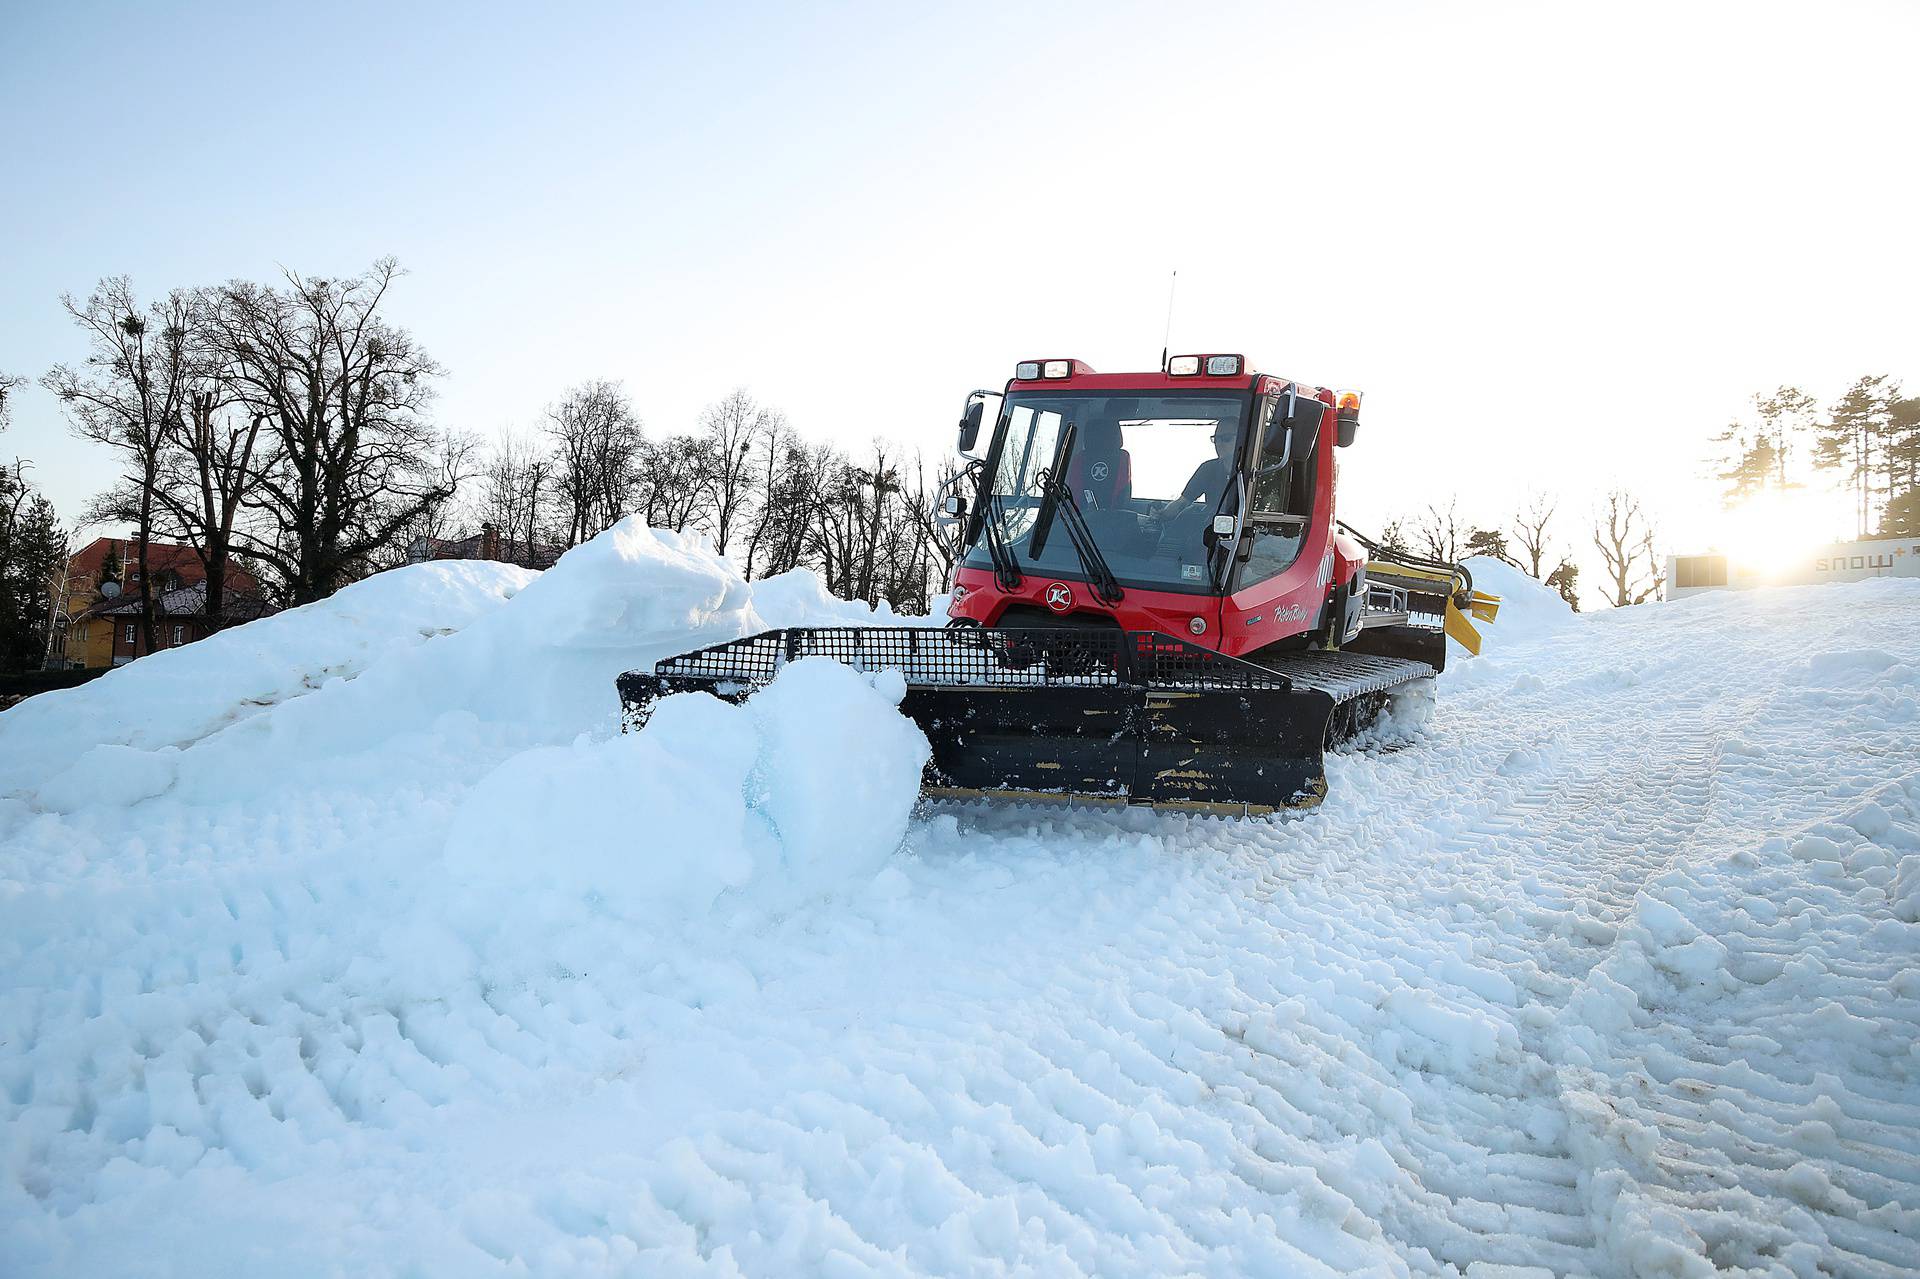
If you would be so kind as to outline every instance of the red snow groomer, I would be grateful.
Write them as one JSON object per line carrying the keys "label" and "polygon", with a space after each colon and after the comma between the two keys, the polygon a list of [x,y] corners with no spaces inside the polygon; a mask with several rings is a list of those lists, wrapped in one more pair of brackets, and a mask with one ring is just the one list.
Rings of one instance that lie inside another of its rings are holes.
{"label": "red snow groomer", "polygon": [[1499,601],[1475,591],[1463,567],[1385,551],[1335,521],[1336,449],[1354,442],[1362,397],[1250,371],[1241,355],[1186,355],[1151,373],[1101,374],[1071,358],[1022,361],[1002,393],[973,392],[960,422],[959,452],[970,461],[943,499],[944,520],[959,544],[948,626],[779,630],[668,659],[618,680],[629,726],[642,722],[652,702],[666,693],[699,689],[738,700],[773,678],[784,662],[819,654],[869,670],[899,669],[908,681],[903,706],[933,745],[924,785],[929,794],[1064,799],[1243,813],[1314,804],[1325,794],[1323,750],[1360,731],[1395,693],[1430,679],[1443,667],[1447,634],[1477,652],[1480,639],[1469,617],[1492,620]]}

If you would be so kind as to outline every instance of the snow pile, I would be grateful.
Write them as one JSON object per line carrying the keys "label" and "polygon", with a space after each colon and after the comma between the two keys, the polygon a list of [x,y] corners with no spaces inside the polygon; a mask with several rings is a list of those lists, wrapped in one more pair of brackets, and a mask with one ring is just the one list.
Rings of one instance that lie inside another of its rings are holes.
{"label": "snow pile", "polygon": [[1576,615],[1555,590],[1508,563],[1487,556],[1475,556],[1465,560],[1465,566],[1471,574],[1475,590],[1499,597],[1501,605],[1494,623],[1478,623],[1487,644],[1508,647],[1539,638],[1563,629],[1576,621]]}
{"label": "snow pile", "polygon": [[741,707],[701,693],[663,698],[640,733],[519,753],[479,782],[452,824],[447,853],[451,892],[474,895],[468,915],[544,909],[540,899],[551,894],[632,920],[680,921],[707,913],[722,892],[759,880],[788,900],[871,880],[901,843],[929,749],[919,729],[895,710],[905,688],[899,677],[874,679],[818,657],[787,665],[772,684]]}
{"label": "snow pile", "polygon": [[131,747],[141,751],[184,747],[243,719],[341,680],[468,625],[508,601],[536,575],[521,568],[486,562],[442,562],[398,568],[350,586],[325,601],[290,610],[183,648],[165,650],[78,688],[35,697],[10,710],[0,734],[0,796],[33,788],[69,769],[73,772],[57,789],[70,803],[92,783],[104,787],[99,803],[131,802],[111,776],[130,769],[152,779],[156,767],[124,753],[98,754],[102,746]]}
{"label": "snow pile", "polygon": [[240,790],[385,789],[407,784],[454,785],[518,749],[618,731],[617,674],[680,651],[782,626],[872,623],[870,610],[828,597],[813,574],[800,572],[750,584],[699,539],[648,528],[632,518],[567,554],[544,574],[491,563],[435,563],[382,573],[319,603],[149,658],[86,686],[25,701],[0,726],[0,793],[31,809],[64,812],[113,807],[169,793],[191,803],[216,803]]}

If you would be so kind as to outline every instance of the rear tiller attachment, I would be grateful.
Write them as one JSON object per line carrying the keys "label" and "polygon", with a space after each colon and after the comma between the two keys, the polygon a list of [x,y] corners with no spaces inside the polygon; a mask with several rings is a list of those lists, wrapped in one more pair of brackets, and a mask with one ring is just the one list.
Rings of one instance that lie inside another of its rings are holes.
{"label": "rear tiller attachment", "polygon": [[1231,658],[1168,634],[1103,628],[801,628],[772,631],[663,660],[650,672],[627,672],[616,680],[629,729],[643,724],[654,700],[672,693],[698,690],[738,702],[771,681],[785,662],[821,655],[864,671],[900,670],[907,683],[902,710],[920,726],[933,748],[922,785],[929,795],[1128,803],[1227,813],[1263,812],[1318,803],[1325,790],[1322,748],[1362,727],[1392,689],[1434,672],[1419,661],[1354,653],[1303,654],[1285,671]]}

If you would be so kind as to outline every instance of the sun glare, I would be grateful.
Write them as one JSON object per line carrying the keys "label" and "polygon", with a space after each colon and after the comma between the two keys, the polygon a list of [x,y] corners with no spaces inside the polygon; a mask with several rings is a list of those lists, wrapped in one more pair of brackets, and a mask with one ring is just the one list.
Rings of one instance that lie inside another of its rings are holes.
{"label": "sun glare", "polygon": [[1726,513],[1721,522],[1718,541],[1732,560],[1762,578],[1785,574],[1796,568],[1817,547],[1829,543],[1831,531],[1826,511],[1809,495],[1770,491],[1758,495]]}

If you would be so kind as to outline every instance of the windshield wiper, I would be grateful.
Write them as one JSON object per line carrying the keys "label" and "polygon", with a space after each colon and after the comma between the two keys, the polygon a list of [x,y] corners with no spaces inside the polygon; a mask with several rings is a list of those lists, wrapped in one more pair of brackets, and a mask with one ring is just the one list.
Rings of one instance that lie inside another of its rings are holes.
{"label": "windshield wiper", "polygon": [[984,523],[984,535],[997,586],[1004,592],[1010,592],[1019,588],[1024,580],[1018,568],[1016,558],[1005,542],[1001,527],[1005,517],[1001,495],[993,494],[987,502],[987,517]]}
{"label": "windshield wiper", "polygon": [[1063,521],[1075,550],[1095,590],[1096,597],[1103,603],[1116,604],[1123,598],[1124,593],[1098,547],[1070,489],[1062,484],[1059,492],[1064,501]]}
{"label": "windshield wiper", "polygon": [[1076,426],[1070,421],[1064,427],[1052,466],[1042,474],[1043,496],[1029,544],[1029,560],[1038,560],[1043,553],[1054,517],[1062,512],[1069,538],[1099,601],[1110,605],[1120,601],[1124,594],[1092,535],[1070,487],[1062,480],[1075,443]]}

